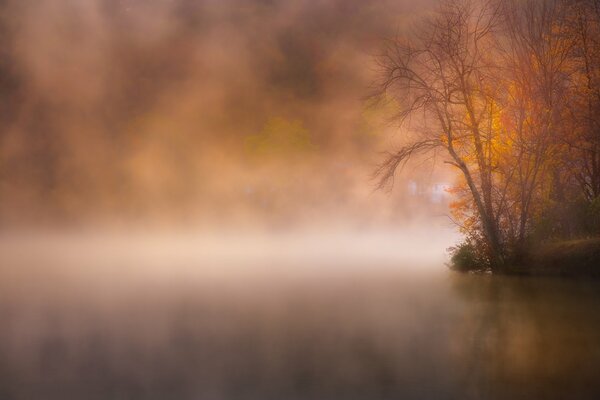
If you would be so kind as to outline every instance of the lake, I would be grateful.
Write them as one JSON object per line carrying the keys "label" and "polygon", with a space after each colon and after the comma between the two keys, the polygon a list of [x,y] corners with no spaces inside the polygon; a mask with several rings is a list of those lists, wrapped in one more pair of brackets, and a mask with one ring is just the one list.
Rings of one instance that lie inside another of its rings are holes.
{"label": "lake", "polygon": [[0,246],[0,399],[465,399],[600,398],[600,283],[593,281],[466,275],[449,272],[438,249],[442,239],[424,234],[309,239],[302,241],[279,234],[279,238],[255,236],[245,242],[237,237],[198,240],[192,235],[167,239],[163,236],[142,240],[124,236],[90,240],[22,235],[3,237]]}

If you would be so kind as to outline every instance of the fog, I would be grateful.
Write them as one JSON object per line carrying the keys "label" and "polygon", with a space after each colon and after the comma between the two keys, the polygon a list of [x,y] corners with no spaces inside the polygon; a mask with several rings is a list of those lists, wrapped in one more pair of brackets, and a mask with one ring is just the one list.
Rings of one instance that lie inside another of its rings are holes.
{"label": "fog", "polygon": [[384,39],[407,30],[417,18],[431,12],[437,1],[383,0],[7,0],[0,2],[0,399],[264,399],[595,398],[598,392],[597,373],[600,363],[597,283],[453,274],[447,267],[447,249],[461,238],[448,213],[453,176],[437,157],[416,158],[396,175],[392,190],[377,190],[373,174],[383,155],[401,145],[407,132],[392,122],[394,104],[375,103],[370,95],[377,76],[375,61]]}
{"label": "fog", "polygon": [[[409,25],[412,20],[428,10],[427,2],[417,5],[407,1],[209,1],[138,1],[134,0],[36,1],[4,1],[0,7],[2,58],[0,65],[1,84],[0,209],[4,225],[155,223],[159,224],[256,226],[327,222],[381,223],[402,212],[401,190],[389,196],[375,191],[371,176],[383,150],[388,150],[398,137],[385,108],[374,108],[368,98],[375,75],[373,56],[379,52],[382,40]],[[444,179],[445,171],[428,162],[414,167],[411,176],[426,185]]]}
{"label": "fog", "polygon": [[449,238],[437,228],[401,232],[341,233],[299,233],[185,232],[99,233],[98,229],[90,232],[14,233],[0,239],[0,396],[7,399],[34,398],[59,399],[84,398],[187,399],[320,399],[344,397],[353,399],[420,398],[594,398],[598,390],[598,282],[456,274],[444,268],[440,246]]}

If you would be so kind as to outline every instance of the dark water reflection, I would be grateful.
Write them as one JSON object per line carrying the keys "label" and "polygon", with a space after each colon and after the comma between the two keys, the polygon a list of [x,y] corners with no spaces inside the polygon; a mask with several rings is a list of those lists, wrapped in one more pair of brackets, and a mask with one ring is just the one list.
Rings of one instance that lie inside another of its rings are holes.
{"label": "dark water reflection", "polygon": [[0,286],[0,399],[432,399],[599,398],[600,389],[600,284],[591,282],[456,275],[440,267],[432,270],[359,267],[344,272],[283,274],[276,271],[222,275],[180,273],[168,274],[127,273],[118,265],[92,273],[56,268],[36,268],[13,261],[14,265],[3,264]]}

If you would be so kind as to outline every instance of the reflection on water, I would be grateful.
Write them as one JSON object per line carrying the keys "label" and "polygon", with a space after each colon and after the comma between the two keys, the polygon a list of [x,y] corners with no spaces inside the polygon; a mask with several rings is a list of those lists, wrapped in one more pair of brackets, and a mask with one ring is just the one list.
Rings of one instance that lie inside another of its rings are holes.
{"label": "reflection on water", "polygon": [[[187,260],[191,269],[175,269],[169,273],[144,273],[142,268],[131,268],[132,258],[120,262],[115,257],[106,265],[64,258],[63,267],[33,251],[26,257],[3,257],[0,281],[0,399],[320,399],[557,398],[597,398],[600,394],[600,285],[594,282],[460,275],[438,268],[412,269],[374,267],[366,261],[343,261],[353,268],[337,268],[330,274],[331,267],[311,265],[308,272],[288,273],[291,268],[281,263],[251,270],[240,264],[238,275],[230,264],[228,274],[188,272],[200,269],[199,260]],[[169,268],[167,257],[157,261]]]}

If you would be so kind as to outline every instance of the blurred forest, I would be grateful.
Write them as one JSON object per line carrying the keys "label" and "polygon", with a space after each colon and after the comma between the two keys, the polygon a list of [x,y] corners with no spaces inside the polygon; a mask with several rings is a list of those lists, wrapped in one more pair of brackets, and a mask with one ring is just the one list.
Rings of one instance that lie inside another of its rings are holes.
{"label": "blurred forest", "polygon": [[[0,3],[0,222],[4,224],[149,220],[218,223],[225,221],[253,224],[265,221],[284,224],[293,219],[316,220],[327,217],[343,219],[389,219],[401,200],[374,192],[370,177],[379,150],[389,141],[383,133],[392,128],[386,123],[385,110],[370,109],[366,95],[374,75],[372,55],[385,38],[425,11],[408,1],[381,0],[369,3],[357,0],[271,2],[260,0],[245,1],[139,0],[7,0]],[[431,168],[421,173],[424,181],[430,180]]]}

